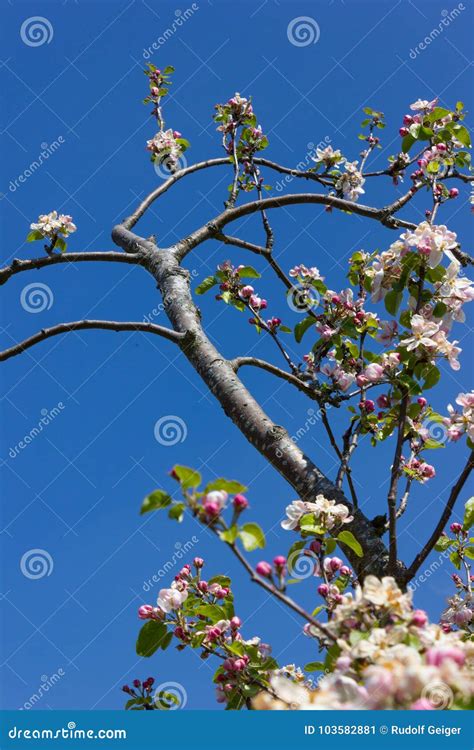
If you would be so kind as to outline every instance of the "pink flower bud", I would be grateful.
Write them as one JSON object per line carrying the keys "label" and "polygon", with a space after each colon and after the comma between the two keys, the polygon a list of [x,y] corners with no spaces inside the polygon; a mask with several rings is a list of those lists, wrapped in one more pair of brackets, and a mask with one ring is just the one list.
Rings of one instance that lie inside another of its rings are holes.
{"label": "pink flower bud", "polygon": [[138,617],[141,619],[149,619],[152,617],[153,613],[153,609],[154,609],[152,605],[143,605],[139,607],[138,612]]}
{"label": "pink flower bud", "polygon": [[405,125],[409,125],[412,124],[413,120],[413,118],[411,115],[407,114],[403,116],[403,122]]}
{"label": "pink flower bud", "polygon": [[381,394],[377,399],[377,404],[381,409],[388,408],[390,405],[390,401],[389,397],[385,394]]}
{"label": "pink flower bud", "polygon": [[203,507],[205,512],[209,516],[218,516],[220,511],[220,509],[219,505],[215,502],[210,501],[212,502],[205,502]]}
{"label": "pink flower bud", "polygon": [[329,588],[327,584],[323,583],[322,583],[318,586],[317,590],[320,595],[324,597],[326,597],[329,591]]}
{"label": "pink flower bud", "polygon": [[418,609],[413,612],[412,620],[412,624],[418,627],[424,627],[428,621],[427,613],[423,610]]}
{"label": "pink flower bud", "polygon": [[285,566],[287,561],[285,557],[281,555],[274,557],[273,563],[276,568],[282,570]]}
{"label": "pink flower bud", "polygon": [[340,574],[346,576],[350,576],[352,575],[352,571],[351,570],[348,566],[344,565],[340,568]]}
{"label": "pink flower bud", "polygon": [[265,561],[260,561],[256,566],[256,571],[260,576],[265,577],[270,577],[272,572],[272,568],[270,564],[269,563]]}
{"label": "pink flower bud", "polygon": [[374,411],[375,409],[375,405],[373,401],[371,400],[364,400],[359,402],[359,406],[361,410],[365,411],[366,413],[370,413]]}
{"label": "pink flower bud", "polygon": [[317,540],[313,540],[310,545],[310,550],[316,554],[318,554],[321,550],[321,542]]}
{"label": "pink flower bud", "polygon": [[142,685],[141,684],[140,680],[136,679],[133,682],[134,687],[138,688]]}
{"label": "pink flower bud", "polygon": [[449,197],[452,198],[456,198],[459,194],[459,190],[456,188],[451,188],[449,191]]}
{"label": "pink flower bud", "polygon": [[399,129],[399,133],[402,137],[406,136],[409,132],[408,128],[404,127],[402,127]]}
{"label": "pink flower bud", "polygon": [[248,501],[245,496],[241,494],[236,494],[233,500],[233,505],[236,510],[241,511],[246,509],[249,505]]}
{"label": "pink flower bud", "polygon": [[238,616],[234,616],[231,620],[230,622],[231,626],[232,629],[236,630],[240,628],[242,623],[240,618]]}
{"label": "pink flower bud", "polygon": [[182,134],[181,132],[177,131],[173,131],[173,134],[174,138],[181,138]]}
{"label": "pink flower bud", "polygon": [[249,285],[245,285],[240,291],[240,296],[244,298],[248,298],[252,296],[254,292],[254,288]]}
{"label": "pink flower bud", "polygon": [[425,408],[428,402],[427,401],[424,397],[420,397],[417,399],[417,403],[422,407],[420,408]]}
{"label": "pink flower bud", "polygon": [[199,557],[195,557],[193,562],[195,567],[198,569],[201,569],[204,565],[204,561],[203,559]]}
{"label": "pink flower bud", "polygon": [[198,584],[198,586],[199,590],[203,593],[207,593],[208,589],[208,583],[205,581],[200,581]]}
{"label": "pink flower bud", "polygon": [[450,529],[452,533],[457,534],[461,532],[462,530],[462,526],[460,523],[454,522],[450,525]]}
{"label": "pink flower bud", "polygon": [[330,570],[334,572],[335,572],[340,569],[343,565],[343,561],[339,558],[338,557],[334,557],[329,559],[328,564]]}

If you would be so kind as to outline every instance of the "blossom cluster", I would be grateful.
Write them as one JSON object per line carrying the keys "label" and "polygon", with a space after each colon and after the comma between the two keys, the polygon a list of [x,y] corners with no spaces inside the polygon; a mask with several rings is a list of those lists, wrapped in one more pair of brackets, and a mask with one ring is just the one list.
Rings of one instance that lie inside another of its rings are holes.
{"label": "blossom cluster", "polygon": [[336,501],[325,498],[322,494],[318,494],[312,502],[308,501],[296,500],[286,507],[286,511],[287,518],[281,522],[282,528],[286,530],[297,530],[301,528],[301,522],[304,517],[311,513],[315,525],[320,526],[323,532],[332,530],[336,526],[350,522],[354,519],[349,513],[348,509],[345,505],[336,503]]}
{"label": "blossom cluster", "polygon": [[48,251],[51,252],[56,248],[63,252],[66,250],[66,245],[65,238],[77,230],[77,228],[70,215],[60,214],[55,210],[47,214],[40,215],[37,221],[30,224],[30,232],[27,237],[27,242],[43,239],[49,239]]}
{"label": "blossom cluster", "polygon": [[161,100],[168,94],[171,83],[170,74],[174,72],[174,68],[170,65],[162,71],[152,64],[148,62],[148,68],[144,71],[149,80],[149,94],[144,100],[145,104],[152,104],[151,114],[155,117],[160,129],[152,139],[147,140],[146,148],[151,154],[152,161],[159,165],[164,165],[169,172],[174,173],[179,167],[181,158],[189,145],[188,141],[182,137],[181,132],[171,129],[166,129],[161,109]]}
{"label": "blossom cluster", "polygon": [[[474,643],[463,639],[461,632],[446,632],[439,625],[429,624],[425,611],[413,609],[410,594],[402,592],[393,578],[368,576],[362,587],[358,586],[355,592],[342,595],[342,600],[334,610],[327,627],[336,639],[333,656],[333,666],[313,691],[277,674],[271,681],[271,687],[278,698],[262,692],[254,701],[255,707],[259,709],[296,707],[301,710],[342,709],[407,709],[466,708],[474,691],[474,679],[470,666],[474,653]],[[314,627],[312,634],[315,638],[320,635]]]}
{"label": "blossom cluster", "polygon": [[176,576],[170,588],[160,590],[156,605],[142,605],[138,611],[139,618],[150,621],[143,626],[137,642],[137,651],[144,649],[144,655],[151,655],[146,647],[150,638],[158,639],[162,648],[167,646],[173,637],[178,641],[178,651],[187,647],[200,650],[202,659],[213,654],[220,656],[222,661],[214,675],[217,701],[226,703],[229,708],[240,708],[245,705],[246,700],[256,695],[263,687],[268,686],[271,672],[279,667],[270,655],[271,649],[257,637],[246,640],[241,635],[242,620],[235,615],[230,579],[220,575],[207,581],[202,578],[203,558],[195,558],[192,566],[186,563]]}

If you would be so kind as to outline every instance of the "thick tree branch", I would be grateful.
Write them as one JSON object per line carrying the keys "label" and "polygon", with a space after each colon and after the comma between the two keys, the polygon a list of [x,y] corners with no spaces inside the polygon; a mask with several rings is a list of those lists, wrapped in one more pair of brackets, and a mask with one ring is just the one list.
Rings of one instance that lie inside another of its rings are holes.
{"label": "thick tree branch", "polygon": [[135,322],[96,320],[80,320],[56,325],[52,327],[43,329],[34,335],[11,347],[0,352],[0,361],[4,361],[18,355],[37,344],[47,339],[67,332],[88,329],[97,329],[117,331],[140,331],[157,335],[167,339],[175,343],[180,343],[183,338],[183,334],[179,334],[174,331],[155,324],[144,322]]}
{"label": "thick tree branch", "polygon": [[[145,265],[155,279],[164,301],[165,310],[175,330],[185,335],[180,344],[182,351],[221,405],[225,412],[248,440],[292,486],[300,498],[308,500],[321,493],[348,506],[355,517],[349,527],[363,547],[364,555],[362,560],[348,550],[349,560],[362,580],[369,572],[379,576],[385,575],[388,556],[385,546],[372,525],[360,510],[354,509],[345,496],[301,450],[292,440],[284,428],[273,423],[236,375],[233,365],[223,357],[209,340],[202,328],[200,316],[190,293],[190,274],[180,267],[175,249],[163,250],[138,237],[119,225],[113,229],[113,241],[125,249],[130,246],[141,247]],[[402,581],[405,576],[404,567],[400,562],[396,576]]]}
{"label": "thick tree branch", "polygon": [[394,229],[401,227],[414,229],[416,224],[396,219],[391,216],[391,207],[376,208],[357,203],[330,195],[311,193],[299,193],[272,197],[243,204],[237,207],[226,210],[206,224],[193,232],[179,243],[177,247],[177,256],[181,260],[194,248],[221,231],[228,224],[238,219],[254,213],[274,209],[289,205],[310,204],[324,205],[336,209],[370,218],[382,222],[388,227]]}
{"label": "thick tree branch", "polygon": [[418,553],[407,571],[407,582],[411,580],[416,574],[418,570],[433,549],[445,527],[450,517],[457,499],[474,467],[474,451],[471,451],[467,461],[459,477],[451,490],[448,500],[438,523],[429,539],[424,546],[422,550]]}
{"label": "thick tree branch", "polygon": [[64,263],[89,262],[114,262],[130,264],[141,264],[140,257],[130,253],[126,254],[114,251],[96,251],[94,252],[71,252],[53,255],[47,255],[33,259],[14,259],[11,264],[0,269],[0,285],[4,284],[12,276],[20,272],[38,269]]}

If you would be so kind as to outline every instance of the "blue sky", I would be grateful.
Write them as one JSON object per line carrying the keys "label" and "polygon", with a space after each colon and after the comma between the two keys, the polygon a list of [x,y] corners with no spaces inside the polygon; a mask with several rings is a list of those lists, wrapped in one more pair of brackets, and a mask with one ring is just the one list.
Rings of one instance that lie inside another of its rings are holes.
{"label": "blue sky", "polygon": [[[302,623],[244,579],[224,548],[188,518],[179,526],[156,515],[138,516],[141,498],[158,485],[173,489],[166,475],[173,462],[199,467],[206,480],[221,474],[249,484],[250,516],[267,530],[268,551],[251,555],[254,562],[286,551],[294,539],[278,527],[282,512],[294,493],[239,434],[171,343],[140,334],[87,331],[52,339],[1,366],[2,550],[2,708],[21,708],[46,678],[59,673],[60,681],[36,704],[36,708],[118,709],[124,704],[120,686],[136,677],[179,682],[188,693],[187,709],[214,708],[211,667],[192,654],[169,651],[148,661],[136,658],[137,605],[154,600],[159,585],[145,594],[143,584],[186,543],[206,559],[208,574],[223,572],[234,576],[237,607],[248,637],[257,634],[271,643],[281,664],[316,659],[312,644],[300,633]],[[159,180],[143,147],[155,128],[141,100],[146,94],[143,60],[176,67],[173,96],[166,104],[165,121],[191,141],[188,163],[222,154],[212,118],[213,106],[236,92],[253,96],[255,110],[270,140],[267,157],[292,167],[306,158],[310,145],[325,140],[357,159],[362,106],[384,110],[388,124],[375,165],[385,166],[387,156],[397,150],[400,121],[412,100],[437,96],[449,106],[461,98],[469,108],[472,13],[465,8],[424,51],[414,51],[455,5],[436,2],[224,2],[204,0],[149,58],[143,55],[190,5],[161,2],[2,2],[2,159],[1,242],[3,260],[39,255],[42,248],[24,243],[30,221],[53,208],[72,214],[79,230],[70,240],[70,250],[113,249],[109,232]],[[124,265],[84,264],[18,275],[1,289],[5,347],[47,325],[88,317],[137,321],[154,314],[154,322],[166,324],[152,279],[142,269]],[[318,206],[298,206],[272,214],[280,263],[287,269],[299,262],[318,266],[333,288],[343,288],[347,257],[356,249],[385,248],[395,237],[392,232],[359,217],[324,213]],[[144,236],[153,233],[166,246],[220,212],[230,175],[221,167],[181,182],[152,208],[137,229]],[[436,522],[448,488],[463,464],[466,448],[458,446],[436,453],[437,480],[416,488],[401,527],[400,552],[409,562]],[[244,317],[216,304],[211,295],[201,301],[205,328],[227,357],[250,352],[277,362],[278,357],[263,336],[257,342]],[[306,424],[310,403],[264,373],[243,372],[243,378],[272,418],[293,434]],[[367,515],[383,512],[390,455],[385,448],[364,446],[353,461]],[[212,242],[200,247],[186,262],[198,282],[225,259],[249,262],[241,252]],[[464,337],[461,371],[443,368],[444,382],[432,395],[433,405],[441,410],[470,384],[469,345]],[[445,563],[419,588],[417,602],[436,617],[450,588],[449,565]],[[308,429],[299,443],[331,477],[336,469],[319,424]],[[468,192],[444,207],[442,217],[468,247],[470,235]],[[186,422],[187,438],[174,446],[162,446],[154,438],[154,424],[165,415],[175,415]],[[295,47],[287,37],[288,24],[303,15],[317,23],[318,43]],[[283,295],[267,270],[257,286],[270,301],[270,311],[294,325]],[[33,548],[48,552],[50,575],[34,580],[21,574],[20,559]],[[33,314],[21,306],[21,292],[32,282],[49,285],[49,308]],[[35,47],[24,43],[20,30],[25,20],[43,16],[49,41]],[[403,190],[379,181],[369,184],[364,202],[380,206]],[[14,447],[55,407],[59,413],[26,449],[15,451]],[[262,229],[254,216],[234,228],[243,237],[258,242]],[[56,143],[48,160],[26,180],[17,180],[46,147]],[[313,581],[301,584],[293,594],[309,608],[316,598]],[[404,215],[417,222],[425,205],[418,198]],[[344,415],[335,414],[334,425],[342,427]],[[266,177],[276,187],[276,175]]]}

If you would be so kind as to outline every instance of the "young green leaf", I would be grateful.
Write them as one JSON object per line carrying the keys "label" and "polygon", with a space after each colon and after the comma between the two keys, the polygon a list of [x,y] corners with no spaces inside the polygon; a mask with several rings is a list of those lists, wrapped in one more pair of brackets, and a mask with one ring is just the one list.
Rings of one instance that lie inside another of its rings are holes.
{"label": "young green leaf", "polygon": [[252,551],[258,548],[264,548],[266,543],[264,532],[257,523],[250,522],[243,525],[239,530],[239,536],[246,551]]}
{"label": "young green leaf", "polygon": [[344,530],[339,533],[337,537],[338,541],[343,544],[347,546],[360,558],[363,556],[363,550],[361,545],[350,531]]}
{"label": "young green leaf", "polygon": [[141,507],[140,514],[144,514],[145,513],[153,510],[157,510],[165,508],[171,504],[172,500],[168,493],[162,490],[155,490],[146,497],[143,502]]}
{"label": "young green leaf", "polygon": [[154,620],[150,620],[144,624],[139,633],[136,645],[136,652],[138,656],[149,657],[155,653],[162,643],[167,634],[167,629],[164,623]]}

